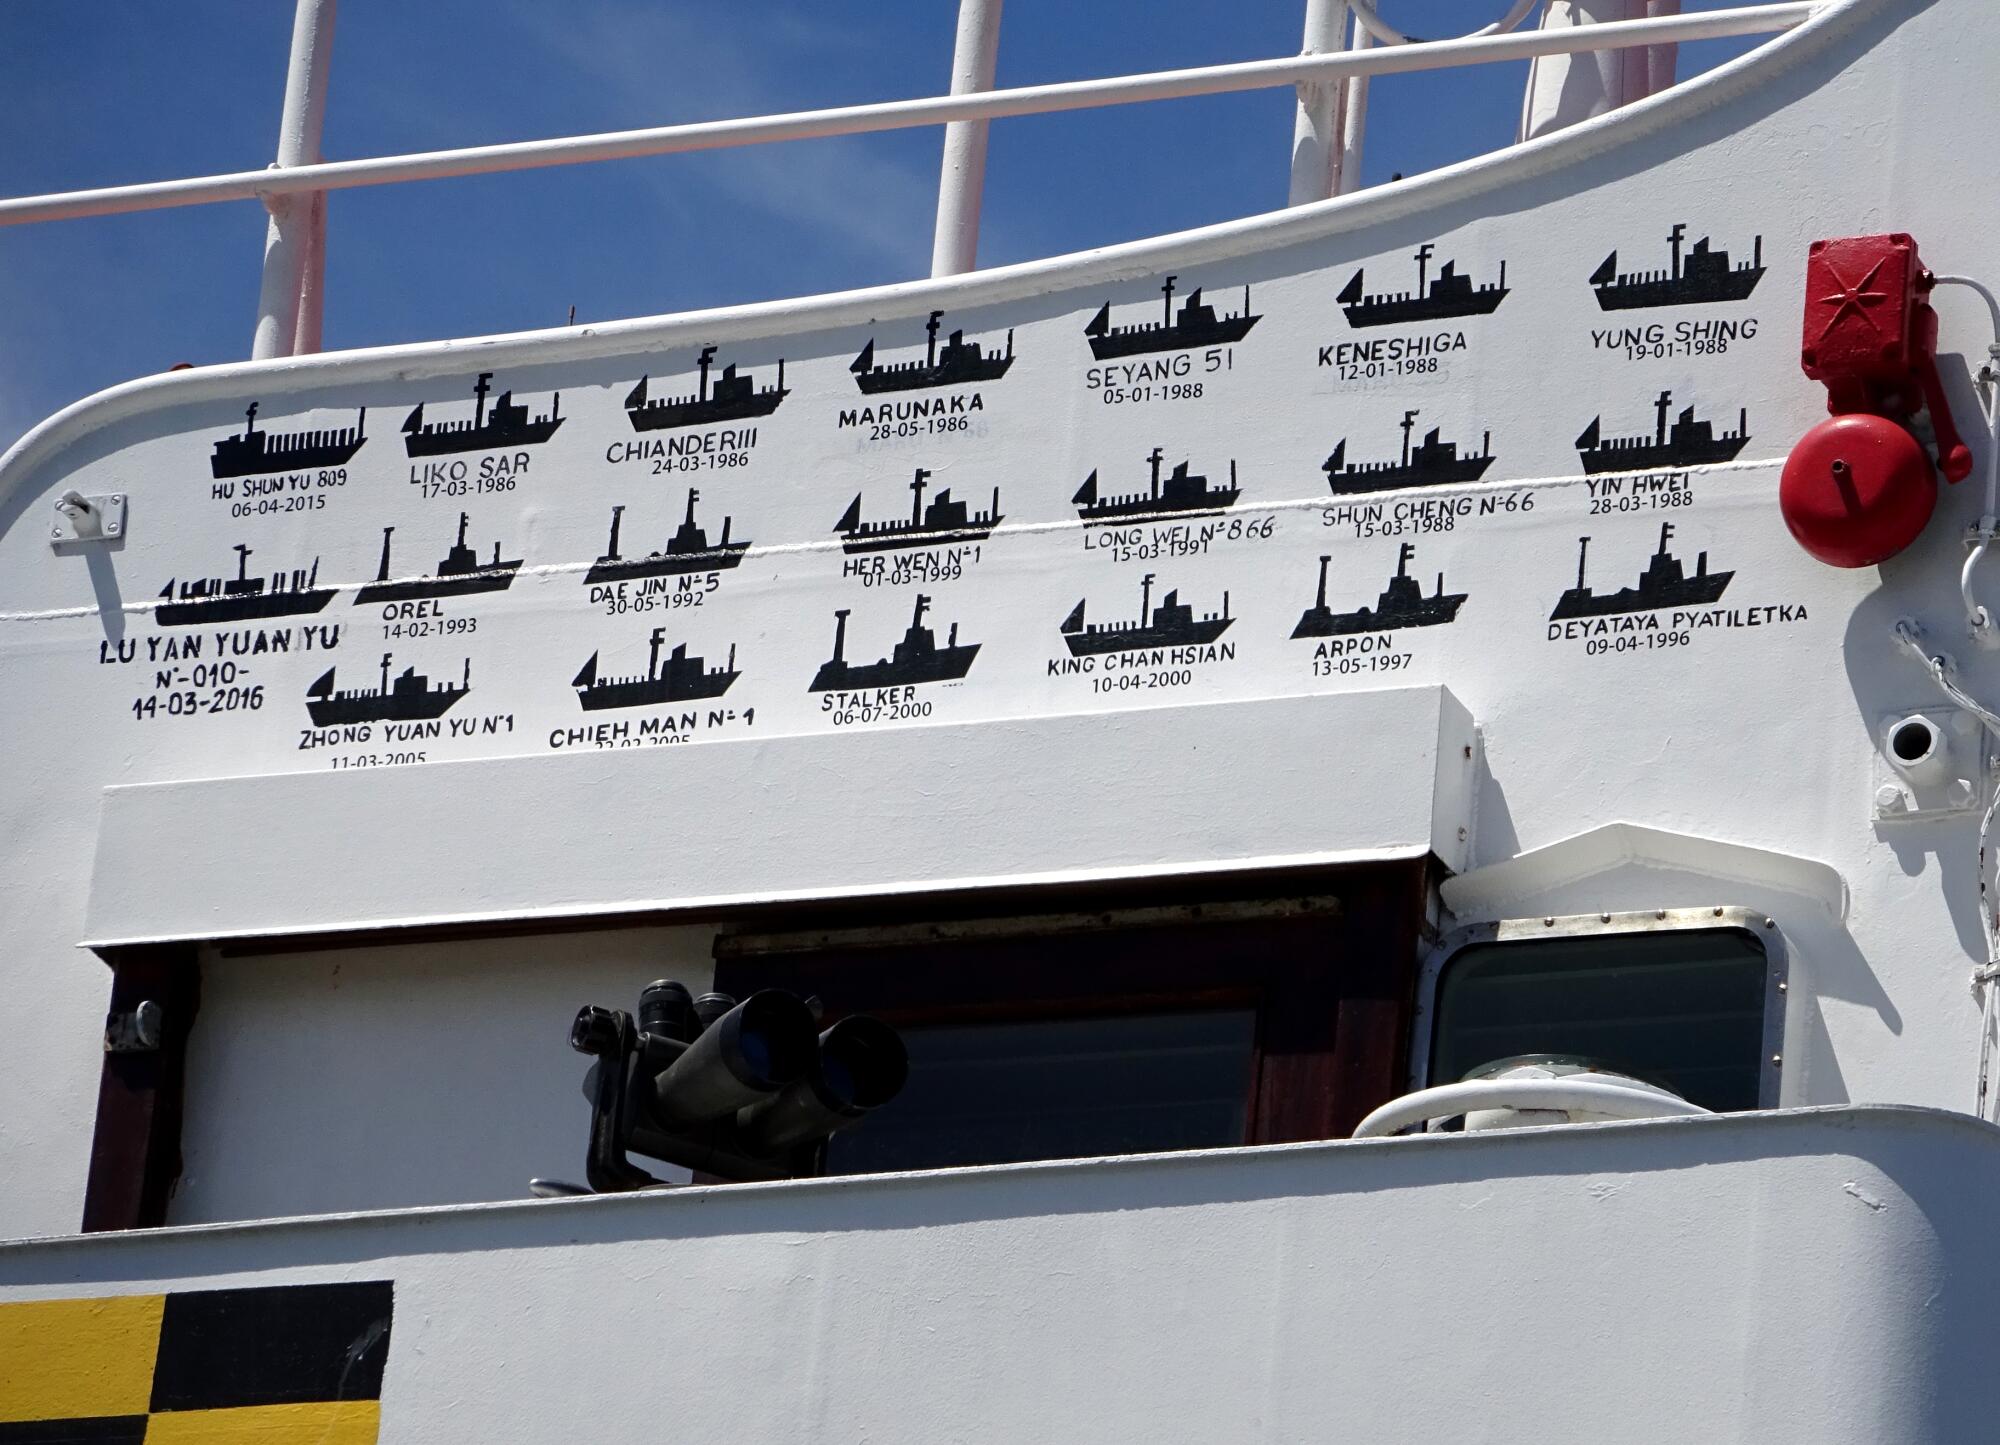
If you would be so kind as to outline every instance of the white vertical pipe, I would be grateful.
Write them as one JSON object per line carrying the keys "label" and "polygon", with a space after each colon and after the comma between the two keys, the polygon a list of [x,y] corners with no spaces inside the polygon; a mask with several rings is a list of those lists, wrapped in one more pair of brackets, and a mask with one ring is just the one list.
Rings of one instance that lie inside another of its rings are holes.
{"label": "white vertical pipe", "polygon": [[[1360,189],[1370,82],[1368,74],[1351,76],[1344,84],[1343,107],[1341,126],[1342,149],[1338,171],[1338,194],[1346,194]],[[1369,49],[1375,44],[1371,32],[1357,22],[1351,48],[1356,51]]]}
{"label": "white vertical pipe", "polygon": [[[1288,204],[1294,206],[1325,199],[1341,192],[1342,130],[1348,81],[1307,83],[1298,85]],[[1349,13],[1346,0],[1306,0],[1302,52],[1306,54],[1322,54],[1345,49]]]}
{"label": "white vertical pipe", "polygon": [[322,349],[322,332],[326,251],[327,193],[319,190],[301,198],[310,201],[310,212],[307,221],[307,250],[299,288],[297,320],[293,354],[301,355],[317,353]]}
{"label": "white vertical pipe", "polygon": [[[976,266],[989,124],[988,120],[950,122],[945,128],[931,275],[942,276],[972,271]],[[958,95],[993,89],[1003,0],[960,0],[952,70],[951,94]]]}
{"label": "white vertical pipe", "polygon": [[[275,196],[266,199],[270,213],[252,357],[257,359],[296,354],[301,306],[313,249],[313,194]],[[297,0],[275,168],[312,164],[319,160],[336,0]],[[313,305],[317,305],[318,287],[313,287]],[[309,330],[318,333],[316,317]]]}

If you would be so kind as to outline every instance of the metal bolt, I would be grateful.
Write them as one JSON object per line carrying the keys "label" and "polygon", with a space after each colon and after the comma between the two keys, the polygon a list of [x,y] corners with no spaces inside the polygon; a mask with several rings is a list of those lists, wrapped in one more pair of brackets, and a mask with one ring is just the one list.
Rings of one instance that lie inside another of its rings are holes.
{"label": "metal bolt", "polygon": [[1771,1063],[1773,1067],[1779,1067],[1782,1063],[1782,1054],[1773,1054],[1771,1057]]}
{"label": "metal bolt", "polygon": [[64,534],[61,528],[57,527],[52,529],[52,538],[59,540],[63,538]]}
{"label": "metal bolt", "polygon": [[1555,918],[1552,916],[1548,916],[1543,919],[1545,926],[1549,927],[1553,927],[1555,923]]}
{"label": "metal bolt", "polygon": [[1722,916],[1724,909],[1719,906],[1712,908],[1712,915],[1718,917]]}
{"label": "metal bolt", "polygon": [[1608,924],[1611,920],[1612,915],[1608,912],[1604,912],[1600,914],[1600,921]]}
{"label": "metal bolt", "polygon": [[1763,927],[1768,930],[1775,929],[1775,920],[1767,916],[1763,921]]}
{"label": "metal bolt", "polygon": [[1655,915],[1657,920],[1664,921],[1668,915],[1666,910],[1662,909],[1656,911]]}
{"label": "metal bolt", "polygon": [[1468,829],[1461,825],[1457,830],[1457,839],[1462,842],[1466,841],[1468,836]]}
{"label": "metal bolt", "polygon": [[1469,760],[1473,754],[1473,750],[1471,745],[1465,745],[1463,749],[1463,756]]}
{"label": "metal bolt", "polygon": [[1783,993],[1788,992],[1788,981],[1782,979],[1777,981],[1776,986],[1778,992]]}

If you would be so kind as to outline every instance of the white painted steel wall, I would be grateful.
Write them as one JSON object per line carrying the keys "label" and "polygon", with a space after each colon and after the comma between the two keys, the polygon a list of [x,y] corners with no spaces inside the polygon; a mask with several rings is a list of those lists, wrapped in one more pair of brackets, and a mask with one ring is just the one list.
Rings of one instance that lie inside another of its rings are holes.
{"label": "white painted steel wall", "polygon": [[2000,1152],[1992,1126],[1916,1110],[1846,1109],[982,1169],[0,1245],[0,1300],[351,1280],[392,1280],[395,1297],[380,1415],[384,1442],[493,1439],[877,1440],[1791,1440],[1856,1445],[1975,1441],[1990,1434],[1991,1404],[1979,1388],[1997,1259],[1988,1203],[2000,1185]]}
{"label": "white painted steel wall", "polygon": [[[1872,821],[1877,719],[1931,698],[1924,676],[1889,644],[1889,622],[1912,612],[1954,637],[1959,529],[1978,501],[1958,488],[1921,544],[1879,571],[1831,573],[1794,549],[1775,511],[1776,463],[1823,406],[1796,368],[1804,247],[1818,236],[1908,229],[1937,268],[1995,276],[2000,254],[1968,201],[1977,180],[1956,137],[1992,133],[2000,105],[1982,70],[2000,18],[1975,0],[1853,0],[1763,51],[1670,94],[1509,153],[1359,196],[1077,258],[863,293],[555,333],[203,370],[133,383],[53,418],[0,463],[0,735],[14,759],[0,792],[0,927],[8,941],[0,1034],[11,1042],[0,1127],[0,1207],[13,1233],[74,1227],[95,1087],[104,975],[77,951],[97,851],[100,798],[108,786],[312,772],[406,750],[302,745],[304,695],[322,656],[252,657],[260,705],[175,717],[171,696],[229,697],[146,653],[172,634],[144,607],[167,580],[219,575],[246,541],[257,573],[311,565],[347,589],[309,623],[343,629],[330,656],[344,689],[371,675],[382,650],[441,678],[470,658],[473,691],[451,717],[502,726],[413,748],[488,779],[585,721],[568,680],[594,650],[608,672],[641,669],[655,616],[592,602],[579,574],[602,552],[611,507],[625,505],[625,555],[660,546],[696,485],[702,523],[758,545],[701,606],[664,609],[669,635],[717,663],[734,642],[741,672],[720,725],[699,716],[675,766],[704,771],[743,736],[813,737],[836,762],[760,782],[727,827],[779,836],[802,788],[852,795],[851,817],[821,840],[835,851],[879,822],[833,745],[848,737],[805,686],[827,654],[835,607],[850,608],[849,657],[874,659],[902,632],[916,587],[842,577],[834,520],[857,492],[869,518],[895,513],[916,466],[979,507],[998,485],[1007,520],[976,561],[920,584],[982,650],[963,686],[919,688],[932,713],[899,730],[907,774],[952,807],[996,781],[967,773],[943,723],[1073,716],[1123,728],[1159,697],[1062,675],[1059,622],[1081,596],[1093,621],[1132,615],[1144,572],[1208,612],[1229,592],[1235,657],[1192,665],[1164,699],[1215,722],[1215,766],[1247,769],[1222,721],[1281,699],[1318,699],[1327,722],[1298,736],[1297,748],[1340,750],[1342,705],[1383,686],[1447,687],[1482,728],[1484,754],[1469,861],[1490,864],[1617,819],[1825,862],[1851,891],[1844,918],[1780,896],[1773,914],[1816,987],[1793,1001],[1785,1099],[1969,1105],[1979,1023],[1965,980],[1979,952],[1970,816],[1881,828]],[[1688,566],[1702,550],[1733,582],[1680,644],[1593,653],[1588,639],[1546,635],[1585,533],[1598,591],[1632,585],[1667,521]],[[711,342],[768,386],[782,356],[789,394],[733,464],[652,473],[620,402],[643,373],[655,397],[692,390],[695,351]],[[955,416],[966,426],[870,441],[848,363],[871,337],[883,363],[920,357],[929,311],[991,348],[1012,332],[1016,364]],[[1246,528],[1197,550],[1149,528],[1128,557],[1087,545],[1069,496],[1093,468],[1107,491],[1132,491],[1154,446],[1216,479],[1237,463]],[[1083,328],[1107,300],[1119,326],[1151,316],[1165,275],[1262,318],[1222,361],[1109,400]],[[474,375],[489,371],[538,415],[561,393],[562,425],[503,489],[427,492],[396,428],[419,401],[432,422],[470,419]],[[1726,430],[1744,408],[1751,436],[1740,458],[1626,505],[1582,478],[1573,439],[1595,414],[1611,435],[1648,431],[1659,390]],[[509,592],[442,611],[478,631],[378,637],[391,623],[352,602],[392,524],[400,573],[440,556],[462,507],[473,514],[469,542],[528,560]],[[1327,657],[1289,636],[1328,554],[1334,610],[1372,602],[1405,541],[1468,602],[1452,625],[1396,634],[1391,663]],[[1495,463],[1479,482],[1420,494],[1450,505],[1373,518],[1333,506],[1319,463],[1344,436],[1350,461],[1393,457],[1407,410],[1470,449],[1490,430]],[[338,484],[216,498],[208,460],[253,399],[268,430],[345,428],[366,405],[368,438]],[[1602,312],[1586,278],[1611,249],[1629,271],[1663,268],[1672,225],[1745,259],[1758,237],[1767,272],[1747,301],[1653,312]],[[1359,267],[1370,293],[1409,290],[1422,246],[1484,285],[1506,264],[1509,294],[1495,313],[1422,328],[1350,326],[1335,297]],[[288,1092],[365,1092],[375,1059],[328,1050],[308,1081],[265,1054],[254,1107],[199,1067],[189,1089],[196,1131],[282,1114]],[[131,495],[130,534],[114,548],[57,557],[45,543],[51,502],[66,487]],[[418,1196],[405,1159],[332,1155],[299,1163],[299,1187],[389,1203]],[[386,836],[334,836],[296,864],[302,888],[365,855],[419,877],[429,860],[421,815]],[[1727,347],[1677,355],[1605,345],[1592,333],[1655,321],[1735,322]],[[1982,354],[1982,317],[1943,297],[1945,362],[1962,422],[1976,415],[1964,358]],[[607,787],[526,801],[569,816],[633,809],[673,827],[673,789],[633,799]],[[556,1038],[573,991],[521,987],[517,1007]],[[210,1175],[200,1217],[255,1211],[270,1201]],[[1442,333],[1448,348],[1379,362],[1341,347]],[[242,819],[219,815],[146,844],[195,854]],[[1602,907],[1648,906],[1637,870],[1601,878]],[[466,1032],[411,1087],[448,1082],[480,1039]],[[2000,668],[1959,646],[1974,691],[2000,697]],[[550,1170],[540,1145],[493,1163],[494,1179]],[[1754,903],[1760,885],[1720,882],[1690,904]],[[495,859],[539,858],[534,838],[492,837]],[[1190,828],[1251,829],[1249,810]],[[478,816],[478,781],[457,802]]]}

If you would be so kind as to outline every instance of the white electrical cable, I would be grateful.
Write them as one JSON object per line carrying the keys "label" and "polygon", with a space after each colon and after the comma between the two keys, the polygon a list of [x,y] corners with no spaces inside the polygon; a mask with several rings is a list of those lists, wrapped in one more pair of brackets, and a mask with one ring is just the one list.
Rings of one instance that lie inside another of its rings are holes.
{"label": "white electrical cable", "polygon": [[[1981,1033],[1975,1099],[1975,1116],[1987,1120],[1992,1080],[1992,1057],[2000,1015],[2000,920],[1993,903],[1993,886],[1989,881],[1992,827],[2000,813],[2000,787],[1993,787],[1979,824],[1976,862],[1979,911],[1986,958],[1973,974],[1972,988],[1981,1001]],[[1926,652],[1918,632],[1908,623],[1899,622],[1894,630],[1898,643],[1916,653],[1945,697],[1979,720],[1989,737],[2000,744],[2000,715],[1980,704],[1955,682],[1956,662],[1947,654]],[[1980,760],[1980,786],[1990,786],[1990,773],[1983,750]]]}
{"label": "white electrical cable", "polygon": [[1976,531],[1976,540],[1961,571],[1960,588],[1968,624],[1975,638],[1988,642],[1995,637],[1996,625],[1990,613],[1972,598],[1972,576],[2000,528],[2000,300],[1986,285],[1971,277],[1945,274],[1932,277],[1936,284],[1964,286],[1982,298],[1989,312],[1995,338],[1988,344],[1989,359],[1978,378],[1982,385],[1982,405],[1988,426],[1988,441],[1984,506]]}

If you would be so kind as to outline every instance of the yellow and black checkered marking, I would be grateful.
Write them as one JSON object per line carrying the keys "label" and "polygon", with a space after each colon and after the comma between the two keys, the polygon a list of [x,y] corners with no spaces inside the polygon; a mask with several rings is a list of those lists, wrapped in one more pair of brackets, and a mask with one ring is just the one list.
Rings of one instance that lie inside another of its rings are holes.
{"label": "yellow and black checkered marking", "polygon": [[186,1445],[190,1442],[257,1445],[309,1440],[324,1445],[369,1445],[377,1439],[380,1394],[393,1310],[392,1283],[375,1281],[0,1304],[0,1445]]}

